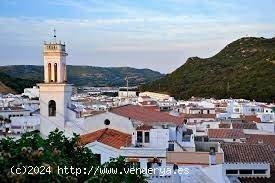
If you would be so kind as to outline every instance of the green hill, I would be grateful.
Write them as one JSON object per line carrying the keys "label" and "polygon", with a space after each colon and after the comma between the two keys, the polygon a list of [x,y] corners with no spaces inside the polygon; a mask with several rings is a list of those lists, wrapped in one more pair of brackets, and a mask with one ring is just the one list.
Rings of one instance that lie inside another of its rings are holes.
{"label": "green hill", "polygon": [[173,72],[158,80],[152,82],[141,87],[141,90],[146,90],[167,93],[177,98],[186,99],[190,98],[191,96],[223,98],[244,98],[270,102],[275,100],[275,38],[269,39],[262,38],[246,37],[235,41],[226,46],[226,47],[213,57],[202,59],[204,58],[193,57],[188,59],[185,64],[180,67]]}
{"label": "green hill", "polygon": [[[68,78],[68,82],[73,84],[77,86],[122,86],[126,85],[125,80],[126,75],[128,75],[129,81],[129,85],[132,86],[140,85],[158,79],[163,76],[161,73],[147,69],[138,69],[127,67],[106,67],[80,66],[74,66],[68,65],[67,68]],[[0,66],[0,73],[4,73],[12,78],[15,77],[24,79],[28,80],[32,80],[43,81],[43,66],[25,65],[14,65],[12,66]]]}
{"label": "green hill", "polygon": [[31,79],[26,79],[18,78],[17,74],[16,77],[12,77],[2,72],[0,72],[0,93],[22,93],[25,87],[31,87],[40,81],[37,80]]}

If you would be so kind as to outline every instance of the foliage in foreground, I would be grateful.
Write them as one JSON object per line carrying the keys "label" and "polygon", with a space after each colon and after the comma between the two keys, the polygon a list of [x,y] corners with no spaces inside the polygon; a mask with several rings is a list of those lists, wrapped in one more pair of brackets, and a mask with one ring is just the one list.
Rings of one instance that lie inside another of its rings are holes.
{"label": "foliage in foreground", "polygon": [[[47,139],[42,139],[38,132],[30,132],[23,134],[20,139],[16,140],[9,138],[4,138],[0,140],[0,178],[1,182],[145,182],[145,179],[143,175],[133,174],[100,174],[99,171],[95,173],[96,167],[105,168],[116,168],[118,172],[123,172],[127,165],[123,157],[121,157],[114,159],[107,163],[100,165],[96,158],[87,147],[79,145],[79,137],[75,135],[73,138],[66,138],[61,131],[56,130],[51,133]],[[58,167],[67,167],[82,168],[87,168],[86,174],[83,172],[78,175],[72,174],[58,173]],[[29,167],[27,173],[18,175],[10,173],[13,166],[13,173],[15,173],[16,166],[22,168],[23,166],[42,167],[46,167],[42,173],[42,168],[31,170]],[[38,174],[37,171],[41,171]]]}

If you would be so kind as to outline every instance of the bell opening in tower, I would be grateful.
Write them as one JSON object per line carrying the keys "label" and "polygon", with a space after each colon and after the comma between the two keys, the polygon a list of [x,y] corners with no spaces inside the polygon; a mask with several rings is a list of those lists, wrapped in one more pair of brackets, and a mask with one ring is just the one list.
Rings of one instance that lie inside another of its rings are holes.
{"label": "bell opening in tower", "polygon": [[54,82],[57,82],[57,63],[55,63],[54,66]]}
{"label": "bell opening in tower", "polygon": [[48,106],[49,112],[49,116],[56,116],[56,102],[54,100],[50,100]]}
{"label": "bell opening in tower", "polygon": [[48,66],[48,82],[52,81],[51,80],[51,63],[49,63]]}

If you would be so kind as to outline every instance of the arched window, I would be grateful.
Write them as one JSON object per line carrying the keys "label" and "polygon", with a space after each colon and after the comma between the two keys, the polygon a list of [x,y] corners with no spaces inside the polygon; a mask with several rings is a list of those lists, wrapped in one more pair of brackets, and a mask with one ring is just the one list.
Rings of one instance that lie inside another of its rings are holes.
{"label": "arched window", "polygon": [[51,82],[51,63],[49,63],[48,66],[48,81]]}
{"label": "arched window", "polygon": [[55,63],[54,66],[54,81],[57,82],[57,63]]}
{"label": "arched window", "polygon": [[54,100],[50,100],[48,106],[49,117],[50,116],[56,116],[56,102]]}

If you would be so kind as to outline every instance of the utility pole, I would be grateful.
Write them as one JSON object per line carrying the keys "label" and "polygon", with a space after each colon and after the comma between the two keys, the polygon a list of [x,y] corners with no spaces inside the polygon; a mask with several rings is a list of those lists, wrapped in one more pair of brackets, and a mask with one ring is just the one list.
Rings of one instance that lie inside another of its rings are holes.
{"label": "utility pole", "polygon": [[129,86],[128,79],[128,74],[125,79],[126,80],[126,84],[127,94],[127,99],[129,97],[128,94],[128,84]]}

